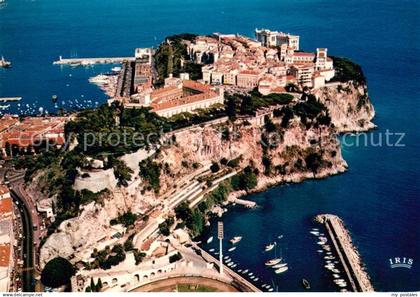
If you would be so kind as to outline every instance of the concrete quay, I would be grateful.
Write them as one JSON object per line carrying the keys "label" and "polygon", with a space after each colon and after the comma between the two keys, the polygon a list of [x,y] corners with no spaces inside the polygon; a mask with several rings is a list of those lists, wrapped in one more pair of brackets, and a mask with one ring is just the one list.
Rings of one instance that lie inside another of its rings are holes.
{"label": "concrete quay", "polygon": [[328,234],[333,244],[335,250],[344,269],[350,284],[350,286],[354,292],[373,292],[374,290],[367,273],[363,267],[363,263],[357,250],[352,243],[351,237],[344,225],[343,221],[337,216],[330,214],[321,214],[316,216],[315,220],[320,223],[324,224]]}
{"label": "concrete quay", "polygon": [[[237,288],[239,291],[244,292],[262,292],[261,290],[250,282],[234,271],[227,266],[223,264],[223,272],[232,278],[232,282],[231,285]],[[217,269],[218,269],[219,265],[219,260],[215,258],[200,247],[197,244],[193,243],[193,245],[196,249],[200,250],[201,255],[207,262],[212,263],[214,264]]]}

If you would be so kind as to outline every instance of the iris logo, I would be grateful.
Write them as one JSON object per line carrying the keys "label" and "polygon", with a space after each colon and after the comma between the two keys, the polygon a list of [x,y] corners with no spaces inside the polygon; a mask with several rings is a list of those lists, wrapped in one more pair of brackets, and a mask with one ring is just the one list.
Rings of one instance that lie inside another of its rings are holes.
{"label": "iris logo", "polygon": [[413,264],[413,260],[412,258],[400,257],[389,258],[390,266],[392,268],[404,268],[411,269],[411,268]]}

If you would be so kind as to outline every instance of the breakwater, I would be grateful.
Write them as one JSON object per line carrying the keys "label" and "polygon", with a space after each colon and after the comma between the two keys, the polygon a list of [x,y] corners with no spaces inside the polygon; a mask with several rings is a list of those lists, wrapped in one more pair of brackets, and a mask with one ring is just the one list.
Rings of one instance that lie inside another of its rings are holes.
{"label": "breakwater", "polygon": [[345,227],[343,221],[337,216],[330,214],[321,214],[316,216],[315,220],[320,223],[324,224],[328,234],[333,244],[335,250],[345,271],[351,287],[354,292],[372,292],[374,289],[370,281],[370,279],[366,271],[364,270],[361,258],[356,248],[353,244],[349,233]]}

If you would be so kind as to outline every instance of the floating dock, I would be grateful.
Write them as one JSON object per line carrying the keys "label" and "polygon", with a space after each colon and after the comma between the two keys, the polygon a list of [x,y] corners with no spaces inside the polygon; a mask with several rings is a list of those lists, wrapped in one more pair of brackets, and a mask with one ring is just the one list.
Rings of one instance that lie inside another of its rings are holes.
{"label": "floating dock", "polygon": [[117,63],[130,62],[135,61],[135,57],[114,57],[92,58],[70,58],[66,59],[61,56],[60,56],[58,61],[54,61],[53,64],[58,65],[79,65],[83,66],[97,64],[112,64]]}
{"label": "floating dock", "polygon": [[338,217],[331,214],[323,214],[316,216],[315,220],[320,223],[324,224],[336,252],[345,271],[351,287],[354,292],[373,292],[374,290],[369,277],[363,266],[359,253],[352,243],[350,235],[346,229],[342,220]]}

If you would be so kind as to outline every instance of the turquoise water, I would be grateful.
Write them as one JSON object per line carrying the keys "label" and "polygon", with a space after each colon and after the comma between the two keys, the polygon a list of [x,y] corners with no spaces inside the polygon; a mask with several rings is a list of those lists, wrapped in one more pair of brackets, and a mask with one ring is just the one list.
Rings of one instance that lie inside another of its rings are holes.
{"label": "turquoise water", "polygon": [[[252,211],[234,208],[223,218],[227,237],[239,234],[244,237],[231,257],[243,267],[247,267],[267,283],[274,282],[281,291],[301,291],[301,277],[309,279],[314,290],[336,290],[316,250],[318,246],[308,232],[312,226],[311,217],[320,212],[335,213],[344,219],[365,262],[375,287],[382,291],[405,290],[419,290],[419,183],[419,78],[418,1],[335,1],[323,0],[284,1],[266,0],[259,1],[241,0],[136,1],[132,0],[53,1],[49,0],[30,1],[9,0],[0,7],[0,54],[13,62],[13,69],[0,70],[0,96],[24,96],[22,104],[35,104],[34,110],[41,106],[53,112],[50,96],[56,94],[67,106],[76,100],[83,105],[83,100],[102,102],[106,99],[101,91],[87,81],[88,77],[109,70],[112,66],[85,68],[58,67],[51,64],[59,55],[70,57],[127,56],[133,53],[134,48],[157,45],[166,35],[183,32],[210,33],[217,31],[229,33],[237,32],[251,36],[256,27],[266,27],[290,32],[301,35],[301,47],[311,51],[318,47],[328,47],[330,54],[349,57],[362,65],[369,82],[369,91],[377,113],[375,122],[380,128],[370,134],[375,140],[388,129],[406,134],[403,140],[405,147],[343,147],[344,156],[351,168],[344,174],[321,181],[310,181],[297,185],[275,187],[266,192],[249,196],[262,206]],[[263,246],[280,233],[285,237],[280,241],[281,251],[289,263],[289,271],[279,276],[266,269],[263,264],[268,256],[262,253]],[[411,270],[389,268],[388,258],[405,256],[415,259]],[[11,105],[11,112],[17,111],[16,103]],[[214,226],[208,232],[215,235]]]}

